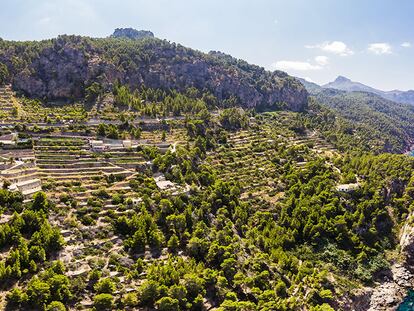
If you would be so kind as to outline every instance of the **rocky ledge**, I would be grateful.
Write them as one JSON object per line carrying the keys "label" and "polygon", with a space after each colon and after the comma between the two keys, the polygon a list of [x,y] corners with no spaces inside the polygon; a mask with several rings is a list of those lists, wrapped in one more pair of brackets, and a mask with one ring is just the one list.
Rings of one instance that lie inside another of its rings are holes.
{"label": "rocky ledge", "polygon": [[403,300],[407,293],[408,289],[413,288],[414,284],[414,278],[413,273],[409,271],[407,267],[400,264],[396,264],[391,267],[392,278],[379,285],[379,286],[373,289],[371,294],[370,303],[368,311],[377,311],[388,310],[386,311],[396,310]]}

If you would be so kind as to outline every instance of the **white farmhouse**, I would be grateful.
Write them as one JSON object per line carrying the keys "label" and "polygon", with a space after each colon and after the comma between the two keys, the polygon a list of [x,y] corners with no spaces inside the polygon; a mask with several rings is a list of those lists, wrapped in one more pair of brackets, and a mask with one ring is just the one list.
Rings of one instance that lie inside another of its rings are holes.
{"label": "white farmhouse", "polygon": [[107,148],[106,147],[103,142],[102,140],[90,140],[90,145],[92,149],[92,150],[97,151],[103,151]]}
{"label": "white farmhouse", "polygon": [[354,191],[360,188],[360,184],[358,183],[352,183],[348,184],[341,184],[336,186],[337,191],[342,192],[349,193]]}
{"label": "white farmhouse", "polygon": [[10,133],[12,134],[8,134],[0,136],[0,143],[6,145],[15,145],[18,137],[17,133]]}

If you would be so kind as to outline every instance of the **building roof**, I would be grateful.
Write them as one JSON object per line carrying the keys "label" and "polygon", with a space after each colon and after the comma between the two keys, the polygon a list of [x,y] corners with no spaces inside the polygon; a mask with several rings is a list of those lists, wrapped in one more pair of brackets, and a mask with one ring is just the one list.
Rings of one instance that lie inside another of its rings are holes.
{"label": "building roof", "polygon": [[0,141],[13,141],[17,138],[17,134],[15,133],[10,133],[12,134],[1,135],[0,137]]}
{"label": "building roof", "polygon": [[103,141],[101,140],[92,140],[91,139],[90,144],[95,145],[103,145]]}
{"label": "building roof", "polygon": [[336,186],[336,189],[340,191],[349,191],[358,189],[360,187],[359,183],[351,183],[349,184],[341,184]]}

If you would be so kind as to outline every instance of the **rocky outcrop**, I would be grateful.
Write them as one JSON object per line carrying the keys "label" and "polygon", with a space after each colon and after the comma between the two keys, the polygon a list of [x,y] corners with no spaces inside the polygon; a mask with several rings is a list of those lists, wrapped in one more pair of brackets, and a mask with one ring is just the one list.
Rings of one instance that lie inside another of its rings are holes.
{"label": "rocky outcrop", "polygon": [[398,306],[401,304],[409,289],[414,289],[414,227],[411,220],[414,215],[410,215],[401,231],[400,244],[400,262],[394,263],[390,269],[383,281],[373,288],[363,288],[360,292],[355,294],[351,302],[343,306],[345,310],[366,311],[392,311],[397,310]]}
{"label": "rocky outcrop", "polygon": [[407,265],[398,264],[394,264],[391,268],[391,274],[390,278],[372,290],[369,307],[368,311],[387,311],[396,310],[406,295],[409,289],[411,289],[414,285],[414,276]]}
{"label": "rocky outcrop", "polygon": [[410,267],[410,271],[414,272],[414,217],[414,213],[411,213],[408,217],[405,224],[402,229],[402,232],[400,240],[400,246],[405,258],[405,262],[408,267]]}
{"label": "rocky outcrop", "polygon": [[194,87],[202,92],[208,91],[213,94],[222,102],[228,100],[243,107],[253,108],[257,107],[270,108],[282,102],[286,104],[287,109],[298,111],[304,110],[307,106],[308,94],[303,85],[297,80],[280,71],[270,72],[261,67],[255,66],[221,53],[206,54],[172,43],[157,39],[133,40],[119,40],[111,38],[94,39],[72,36],[62,36],[49,41],[17,43],[5,41],[0,42],[0,62],[5,63],[10,71],[14,89],[31,97],[50,99],[82,98],[85,88],[94,82],[100,83],[108,91],[117,80],[134,88],[144,85],[148,87],[184,91],[190,87]]}
{"label": "rocky outcrop", "polygon": [[140,30],[136,30],[132,28],[117,28],[111,36],[111,37],[118,38],[126,38],[136,40],[147,38],[154,38],[154,34],[150,31]]}
{"label": "rocky outcrop", "polygon": [[85,87],[96,80],[107,86],[111,84],[121,76],[114,65],[101,59],[98,55],[89,54],[75,44],[69,44],[64,40],[56,40],[53,46],[43,49],[39,54],[32,62],[30,67],[16,73],[13,79],[13,88],[17,91],[21,92],[31,97],[50,99],[73,99],[83,97]]}

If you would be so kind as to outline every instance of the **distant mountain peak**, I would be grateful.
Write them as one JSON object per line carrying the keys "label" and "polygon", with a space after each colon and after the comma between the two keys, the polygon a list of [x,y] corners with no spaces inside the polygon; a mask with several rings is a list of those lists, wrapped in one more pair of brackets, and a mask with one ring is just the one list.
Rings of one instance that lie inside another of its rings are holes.
{"label": "distant mountain peak", "polygon": [[395,102],[402,103],[410,104],[414,105],[414,90],[405,91],[395,90],[389,91],[385,91],[368,86],[361,83],[353,81],[341,75],[339,75],[335,80],[324,85],[320,85],[307,81],[304,79],[299,79],[301,82],[311,94],[316,94],[324,90],[331,89],[347,92],[363,92],[372,93],[380,96],[384,98]]}
{"label": "distant mountain peak", "polygon": [[342,83],[345,82],[351,82],[351,80],[343,76],[339,75],[335,80],[334,82]]}
{"label": "distant mountain peak", "polygon": [[142,30],[137,30],[133,28],[117,28],[111,36],[111,37],[116,38],[126,38],[134,40],[146,38],[154,38],[154,34],[150,31]]}

